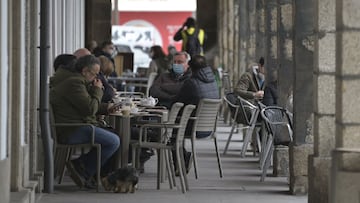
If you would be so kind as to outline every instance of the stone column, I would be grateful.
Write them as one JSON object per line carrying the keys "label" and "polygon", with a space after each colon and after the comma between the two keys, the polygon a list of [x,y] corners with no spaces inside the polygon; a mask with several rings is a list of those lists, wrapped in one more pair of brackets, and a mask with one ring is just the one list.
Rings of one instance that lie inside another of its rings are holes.
{"label": "stone column", "polygon": [[[278,60],[278,80],[279,106],[285,107],[288,97],[291,94],[293,85],[293,80],[288,77],[293,76],[294,72],[293,43],[293,0],[278,0],[278,14],[279,18],[278,29],[278,48],[279,46],[278,53],[279,53]],[[288,109],[291,111],[293,109]]]}
{"label": "stone column", "polygon": [[330,202],[335,203],[356,203],[360,201],[359,193],[360,187],[360,157],[359,153],[360,139],[360,99],[359,95],[360,89],[360,71],[359,67],[360,61],[359,53],[360,45],[360,13],[356,11],[360,8],[360,1],[348,0],[337,0],[336,3],[336,90],[336,110],[335,114],[336,124],[336,137],[335,144],[336,148],[345,148],[349,150],[349,153],[334,153],[332,157],[334,170],[332,172],[331,181]]}
{"label": "stone column", "polygon": [[[234,29],[233,40],[234,47],[233,62],[233,67],[234,67],[232,71],[233,75],[240,75],[238,67],[240,66],[239,54],[240,50],[239,44],[240,40],[239,30],[240,28],[239,24],[240,20],[239,11],[239,0],[235,0],[234,3],[234,18],[233,25]],[[235,83],[238,81],[232,81],[233,86],[237,84]],[[234,77],[229,77],[232,78]]]}
{"label": "stone column", "polygon": [[224,6],[221,0],[219,0],[217,1],[218,9],[217,11],[218,15],[217,23],[218,27],[218,31],[217,29],[218,35],[217,42],[219,49],[218,57],[219,59],[219,67],[220,65],[223,69],[225,68],[224,65],[223,55],[224,49],[222,41],[224,33],[223,29],[222,28],[223,19],[225,16],[223,10],[224,10]]}
{"label": "stone column", "polygon": [[[288,78],[293,75],[293,36],[292,32],[293,28],[293,11],[292,0],[277,0],[277,48],[277,54],[278,52],[277,61],[277,73],[278,89],[277,89],[279,97],[278,101],[278,105],[285,107],[288,96],[292,89],[293,80]],[[273,176],[289,176],[289,151],[287,146],[276,146],[274,151],[273,158]],[[274,81],[274,77],[272,72],[267,73],[267,81],[269,82]],[[276,70],[269,67],[270,71]],[[293,109],[288,109],[291,111]]]}
{"label": "stone column", "polygon": [[9,70],[13,80],[11,84],[12,98],[8,101],[12,103],[12,107],[8,112],[12,112],[11,117],[8,119],[11,120],[11,168],[11,191],[19,191],[23,189],[24,175],[25,166],[24,155],[28,152],[25,144],[24,135],[24,115],[24,110],[20,107],[24,107],[24,100],[26,99],[22,90],[25,86],[24,68],[25,62],[24,52],[25,46],[25,25],[24,21],[25,17],[25,11],[23,3],[21,0],[14,0],[12,3],[12,48],[11,55],[12,65]]}
{"label": "stone column", "polygon": [[293,107],[294,115],[294,141],[290,148],[290,152],[289,156],[290,162],[290,192],[293,194],[306,194],[308,190],[307,170],[308,172],[308,155],[312,153],[313,149],[312,140],[313,112],[313,93],[314,49],[314,34],[315,24],[314,20],[317,16],[315,10],[315,2],[312,0],[295,0],[294,38],[294,60],[295,68],[294,89],[294,109]]}
{"label": "stone column", "polygon": [[222,58],[222,62],[223,69],[227,70],[228,72],[231,68],[232,69],[230,64],[228,62],[228,32],[228,22],[229,22],[227,13],[229,8],[229,2],[227,1],[219,1],[219,4],[222,4],[222,8],[221,12],[222,20],[221,26],[220,28],[222,33],[221,43],[223,48]]}
{"label": "stone column", "polygon": [[219,24],[214,22],[216,22],[217,21],[219,13],[217,12],[218,8],[218,5],[217,0],[210,0],[206,1],[197,1],[197,8],[202,8],[197,10],[196,15],[196,21],[199,27],[204,29],[206,33],[206,41],[204,45],[204,51],[205,55],[207,58],[209,63],[211,64],[215,54],[216,54],[217,48],[217,30]]}
{"label": "stone column", "polygon": [[248,20],[249,26],[247,48],[247,54],[248,58],[247,59],[248,63],[247,67],[250,63],[255,62],[259,61],[258,60],[258,58],[256,58],[256,53],[255,55],[256,49],[256,31],[257,27],[256,20],[257,22],[256,13],[256,1],[254,0],[248,0]]}
{"label": "stone column", "polygon": [[255,58],[258,59],[265,56],[265,13],[264,0],[256,0],[256,43],[256,47]]}
{"label": "stone column", "polygon": [[247,51],[248,31],[248,23],[247,0],[239,0],[239,50],[239,67],[236,67],[239,74],[233,76],[235,86],[237,82],[238,81],[241,74],[246,70],[247,66]]}
{"label": "stone column", "polygon": [[234,12],[235,14],[234,7],[234,1],[232,0],[231,1],[227,1],[227,13],[226,11],[227,19],[226,30],[227,44],[227,70],[231,76],[232,75],[233,75],[234,60],[234,49],[236,46],[236,44],[234,44]]}
{"label": "stone column", "polygon": [[335,47],[335,33],[336,29],[335,14],[335,1],[331,0],[318,0],[316,8],[317,9],[316,26],[315,32],[316,32],[314,68],[314,131],[314,155],[309,156],[309,186],[308,203],[328,203],[329,179],[331,160],[331,150],[334,148],[335,138],[335,57],[336,52]]}
{"label": "stone column", "polygon": [[265,3],[265,57],[265,65],[267,73],[267,77],[268,79],[270,73],[277,69],[278,47],[278,36],[277,30],[278,32],[277,0],[266,0]]}
{"label": "stone column", "polygon": [[[86,18],[85,27],[85,38],[86,44],[92,40],[94,40],[98,42],[98,43],[102,43],[105,40],[111,40],[111,1],[95,0],[86,0],[85,3],[85,20]],[[100,8],[101,12],[98,12]]]}
{"label": "stone column", "polygon": [[39,86],[40,88],[39,79],[40,73],[38,60],[39,56],[39,49],[37,48],[39,44],[39,29],[37,25],[39,24],[38,14],[39,12],[39,1],[29,1],[29,18],[28,16],[29,23],[27,23],[29,35],[28,42],[28,57],[28,76],[29,80],[28,84],[29,88],[28,87],[29,110],[29,128],[27,131],[29,135],[29,167],[30,168],[29,173],[30,180],[36,181],[38,186],[37,191],[38,192],[42,191],[43,184],[42,183],[43,173],[40,169],[39,165],[42,165],[42,159],[39,159],[40,155],[39,144],[41,143],[39,138],[40,137],[40,129],[38,120],[39,114],[38,116],[39,98],[32,95],[39,95]]}

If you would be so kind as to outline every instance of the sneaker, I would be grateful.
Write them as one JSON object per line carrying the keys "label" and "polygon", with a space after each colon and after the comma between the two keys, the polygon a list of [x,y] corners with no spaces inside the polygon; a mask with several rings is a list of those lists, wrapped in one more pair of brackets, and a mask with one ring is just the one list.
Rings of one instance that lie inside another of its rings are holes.
{"label": "sneaker", "polygon": [[79,168],[73,160],[71,160],[66,163],[66,166],[70,173],[70,177],[74,182],[75,184],[81,188],[84,186],[84,182],[82,177],[79,172],[78,168]]}
{"label": "sneaker", "polygon": [[97,187],[97,182],[93,179],[89,179],[91,180],[84,181],[84,188],[91,189],[96,189]]}

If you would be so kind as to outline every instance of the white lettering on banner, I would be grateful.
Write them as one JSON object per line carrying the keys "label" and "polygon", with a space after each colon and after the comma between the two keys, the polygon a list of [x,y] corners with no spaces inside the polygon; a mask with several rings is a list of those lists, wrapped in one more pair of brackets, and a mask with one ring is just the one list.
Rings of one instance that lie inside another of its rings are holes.
{"label": "white lettering on banner", "polygon": [[154,29],[151,27],[146,27],[126,26],[112,26],[112,42],[115,44],[126,44],[134,46],[151,46],[155,43],[154,38]]}

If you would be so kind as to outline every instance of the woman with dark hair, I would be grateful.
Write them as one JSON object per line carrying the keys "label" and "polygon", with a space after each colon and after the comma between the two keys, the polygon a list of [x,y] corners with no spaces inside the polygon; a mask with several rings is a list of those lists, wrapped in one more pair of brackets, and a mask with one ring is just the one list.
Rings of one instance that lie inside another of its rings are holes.
{"label": "woman with dark hair", "polygon": [[161,46],[155,45],[150,48],[150,56],[152,59],[149,65],[148,74],[149,75],[150,73],[155,72],[159,75],[164,72],[168,71],[168,70],[170,67],[170,63],[167,58]]}

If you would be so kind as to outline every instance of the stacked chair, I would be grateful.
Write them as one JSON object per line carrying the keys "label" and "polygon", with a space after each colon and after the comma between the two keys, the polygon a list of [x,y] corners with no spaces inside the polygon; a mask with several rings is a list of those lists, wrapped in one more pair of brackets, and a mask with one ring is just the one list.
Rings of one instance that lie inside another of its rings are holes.
{"label": "stacked chair", "polygon": [[[260,108],[254,105],[242,98],[233,94],[234,93],[229,93],[224,97],[224,101],[228,104],[230,111],[231,109],[232,126],[231,131],[229,136],[223,153],[226,154],[231,140],[235,129],[240,123],[243,126],[242,129],[247,129],[243,139],[243,144],[241,152],[241,157],[245,157],[249,143],[250,143],[253,133],[255,132],[256,143],[259,150],[261,150],[260,136],[258,133],[257,128],[254,132],[255,127],[260,128],[262,123],[258,123],[257,120],[260,112]],[[250,116],[246,113],[250,111]],[[254,145],[254,154],[256,149]]]}

